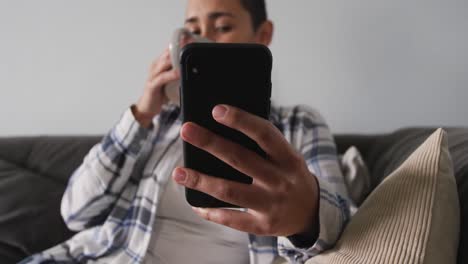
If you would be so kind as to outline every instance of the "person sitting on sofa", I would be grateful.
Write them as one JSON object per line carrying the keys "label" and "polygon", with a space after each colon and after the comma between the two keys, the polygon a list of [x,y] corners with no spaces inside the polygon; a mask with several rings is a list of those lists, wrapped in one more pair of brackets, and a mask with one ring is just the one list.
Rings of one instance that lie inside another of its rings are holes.
{"label": "person sitting on sofa", "polygon": [[[62,200],[61,213],[70,230],[80,231],[68,241],[25,259],[23,263],[186,263],[270,263],[280,256],[293,263],[302,263],[334,245],[350,217],[350,203],[338,162],[334,141],[326,123],[317,111],[301,106],[288,108],[272,107],[269,122],[227,105],[218,105],[212,110],[213,118],[220,123],[240,131],[256,141],[268,155],[269,159],[264,159],[192,123],[181,124],[179,107],[169,103],[163,91],[165,84],[179,79],[179,72],[172,69],[168,49],[151,66],[146,86],[139,101],[127,109],[113,129],[89,153],[70,179]],[[216,42],[271,44],[274,24],[268,19],[264,0],[189,0],[186,12],[185,29]],[[228,181],[181,167],[183,140],[207,151],[253,178],[253,185],[246,185]],[[224,209],[191,208],[185,201],[184,186],[201,191],[224,201],[247,208],[244,212]]]}

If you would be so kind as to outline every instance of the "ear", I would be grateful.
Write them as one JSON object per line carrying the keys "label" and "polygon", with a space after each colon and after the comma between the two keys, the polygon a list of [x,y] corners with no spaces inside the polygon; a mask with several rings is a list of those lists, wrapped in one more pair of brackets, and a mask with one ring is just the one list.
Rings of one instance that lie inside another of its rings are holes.
{"label": "ear", "polygon": [[266,46],[269,46],[272,41],[274,28],[273,23],[269,20],[267,20],[260,25],[255,34],[256,35],[255,38],[257,43],[262,44]]}

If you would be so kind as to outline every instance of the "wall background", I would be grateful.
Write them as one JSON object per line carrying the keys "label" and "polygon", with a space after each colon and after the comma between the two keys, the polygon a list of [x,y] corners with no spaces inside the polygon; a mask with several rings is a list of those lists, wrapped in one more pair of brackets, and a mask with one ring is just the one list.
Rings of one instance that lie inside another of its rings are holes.
{"label": "wall background", "polygon": [[[304,103],[318,108],[327,119],[334,132],[385,132],[405,126],[468,126],[468,0],[358,0],[350,2],[332,0],[320,1],[298,0],[292,1],[268,0],[270,15],[276,25],[276,37],[271,48],[274,55],[274,99],[282,104]],[[155,0],[126,1],[122,0],[78,1],[44,0],[0,0],[0,136],[51,134],[102,134],[110,129],[124,109],[136,100],[142,91],[149,64],[167,46],[173,29],[183,23],[185,1]]]}

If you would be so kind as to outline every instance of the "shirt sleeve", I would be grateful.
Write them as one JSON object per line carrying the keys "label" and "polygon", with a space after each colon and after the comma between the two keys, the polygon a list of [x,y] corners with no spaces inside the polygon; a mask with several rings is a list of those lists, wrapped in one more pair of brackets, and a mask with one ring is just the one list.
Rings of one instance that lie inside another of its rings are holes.
{"label": "shirt sleeve", "polygon": [[[287,112],[281,118],[280,122],[283,133],[289,141],[303,156],[310,171],[316,176],[319,187],[319,217],[319,230],[310,234],[298,234],[298,236],[278,238],[278,248],[280,255],[286,258],[292,263],[303,263],[312,257],[334,246],[350,217],[350,212],[349,208],[350,204],[344,181],[338,160],[336,148],[333,138],[327,125],[322,117],[318,112],[306,107],[298,106]],[[300,237],[300,241],[295,241],[296,237]]]}
{"label": "shirt sleeve", "polygon": [[[69,229],[77,231],[94,226],[104,221],[123,189],[130,179],[136,162],[140,155],[141,151],[147,140],[150,130],[142,127],[135,119],[130,107],[125,111],[120,120],[110,132],[103,138],[101,142],[93,147],[87,155],[79,168],[74,172],[69,181],[61,203],[61,214]],[[158,129],[158,124],[154,124],[153,129]]]}

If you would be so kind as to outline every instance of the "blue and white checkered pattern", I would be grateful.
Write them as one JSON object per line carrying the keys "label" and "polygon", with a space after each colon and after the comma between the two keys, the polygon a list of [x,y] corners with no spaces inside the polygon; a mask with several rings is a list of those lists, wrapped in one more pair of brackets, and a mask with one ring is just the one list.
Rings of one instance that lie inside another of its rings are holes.
{"label": "blue and white checkered pattern", "polygon": [[[72,175],[62,201],[61,213],[70,230],[81,231],[69,240],[48,250],[25,259],[20,263],[142,263],[146,254],[162,192],[182,152],[179,135],[181,125],[180,110],[177,106],[167,106],[154,120],[152,129],[142,128],[135,119],[130,108],[125,112],[121,119],[107,136],[89,152],[83,163]],[[304,107],[298,106],[293,108],[272,108],[270,119],[295,149],[303,155],[311,172],[317,176],[320,188],[319,223],[320,227],[318,239],[311,248],[297,248],[287,237],[260,237],[249,234],[250,264],[271,263],[279,255],[285,258],[291,263],[302,263],[334,245],[350,217],[348,197],[339,166],[335,145],[329,130],[322,117],[315,111]]]}

